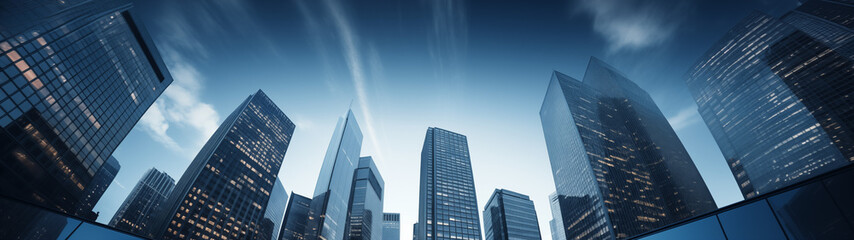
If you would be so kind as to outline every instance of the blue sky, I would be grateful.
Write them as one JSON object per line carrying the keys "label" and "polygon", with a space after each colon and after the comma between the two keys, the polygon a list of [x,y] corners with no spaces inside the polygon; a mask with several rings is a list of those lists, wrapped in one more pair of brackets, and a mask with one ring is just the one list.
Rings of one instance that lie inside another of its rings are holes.
{"label": "blue sky", "polygon": [[743,199],[717,147],[699,115],[682,78],[692,64],[733,25],[753,10],[778,16],[797,6],[797,0],[734,1],[547,0],[537,1],[474,1],[452,0],[388,1],[289,0],[277,1],[247,1],[227,0],[193,1],[146,0],[136,2],[136,8],[160,50],[175,80],[114,153],[123,168],[94,210],[101,212],[98,222],[107,222],[145,171],[154,166],[177,180],[221,121],[248,95],[261,88],[298,125],[279,175],[287,190],[310,196],[337,118],[345,113],[351,102],[365,136],[362,154],[373,156],[386,183],[385,211],[401,213],[401,238],[410,238],[417,211],[420,152],[427,126],[442,127],[468,136],[478,200],[481,209],[495,188],[505,188],[531,196],[535,204],[543,237],[550,238],[548,195],[555,190],[538,113],[553,69],[581,79],[590,56],[595,56],[615,66],[651,94],[687,148],[720,207]]}

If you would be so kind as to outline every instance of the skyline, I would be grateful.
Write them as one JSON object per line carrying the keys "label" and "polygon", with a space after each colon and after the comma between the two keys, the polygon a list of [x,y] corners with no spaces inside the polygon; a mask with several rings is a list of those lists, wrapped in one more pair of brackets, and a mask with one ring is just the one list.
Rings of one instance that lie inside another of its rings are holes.
{"label": "skyline", "polygon": [[[406,169],[417,163],[418,155],[412,148],[419,148],[423,130],[432,126],[446,128],[471,137],[472,161],[476,184],[480,190],[478,201],[481,206],[494,188],[504,188],[529,194],[535,202],[543,236],[548,236],[548,213],[548,194],[554,191],[549,174],[548,159],[545,155],[545,146],[536,112],[540,103],[530,104],[541,101],[541,96],[545,91],[550,71],[532,71],[524,73],[512,73],[506,77],[497,77],[507,72],[502,72],[480,75],[476,78],[494,78],[502,80],[498,83],[509,85],[499,88],[489,87],[483,92],[473,91],[472,82],[463,77],[448,82],[439,80],[433,84],[425,84],[403,87],[404,91],[397,96],[360,94],[356,91],[345,90],[350,83],[349,81],[366,72],[373,74],[380,73],[380,77],[361,77],[367,82],[375,83],[384,81],[386,89],[395,89],[392,77],[401,76],[400,72],[386,73],[382,70],[394,65],[395,57],[386,55],[390,50],[377,46],[369,47],[359,56],[364,59],[358,64],[349,60],[342,60],[333,66],[333,70],[325,78],[323,86],[311,86],[307,89],[324,89],[317,91],[331,94],[318,94],[322,96],[301,99],[305,94],[294,93],[296,90],[284,91],[279,90],[297,89],[294,87],[273,85],[268,88],[256,81],[248,80],[249,86],[233,86],[220,81],[236,81],[246,83],[243,77],[210,70],[211,66],[207,66],[193,62],[193,58],[182,54],[180,50],[162,50],[170,65],[169,69],[175,77],[176,83],[167,89],[166,99],[159,101],[157,106],[148,112],[139,126],[135,127],[126,141],[122,143],[116,153],[117,158],[124,164],[130,161],[136,161],[135,167],[140,169],[139,165],[156,166],[165,161],[172,161],[165,165],[172,177],[178,177],[174,173],[182,171],[181,165],[189,165],[189,159],[186,152],[193,152],[194,146],[180,146],[187,149],[170,149],[166,151],[139,156],[132,156],[154,148],[167,148],[156,141],[166,141],[163,135],[151,134],[155,112],[163,113],[164,122],[169,123],[169,129],[164,129],[166,136],[173,137],[175,142],[192,143],[199,139],[208,139],[200,132],[211,125],[206,123],[213,121],[214,127],[218,126],[228,108],[233,108],[238,102],[231,101],[244,96],[253,90],[260,88],[271,93],[270,96],[289,116],[293,116],[297,126],[294,144],[290,153],[286,155],[280,176],[286,188],[300,194],[309,195],[311,186],[302,186],[300,179],[313,182],[309,179],[316,179],[323,152],[334,125],[334,119],[352,98],[356,113],[360,115],[359,122],[366,122],[364,155],[372,155],[376,157],[379,170],[384,172],[395,172],[387,175],[387,179],[405,179],[414,173]],[[677,130],[692,157],[707,155],[710,151],[713,155],[720,155],[717,147],[711,139],[706,128],[697,118],[696,113],[691,113],[691,107],[673,106],[679,104],[668,101],[662,102],[662,93],[667,90],[644,88],[651,93],[658,104],[668,105],[663,111]],[[411,195],[412,191],[402,189],[403,186],[415,186],[400,180],[396,185],[389,184],[389,196],[387,210],[402,213],[402,226],[410,226],[415,216],[411,213],[416,204],[411,201],[418,195]],[[709,172],[720,171],[721,167],[713,171],[708,165],[725,165],[723,158],[701,157],[694,161],[712,161],[704,168],[698,163],[698,167],[707,183],[712,182],[713,193],[719,206],[732,202],[740,197],[727,196],[725,192],[739,193],[734,184],[730,184],[732,188],[720,187],[728,185],[708,180]],[[633,48],[646,49],[664,44],[654,42],[663,40],[650,39],[653,43],[608,40],[609,44],[600,44],[599,54],[591,54],[577,57],[585,59],[592,55],[599,55],[605,58],[615,58],[615,54],[624,53],[637,54]],[[127,171],[118,173],[118,184],[113,184],[108,191],[113,196],[122,200],[131,189],[120,186],[128,187],[135,183],[126,181],[142,174]],[[420,93],[416,94],[404,89],[419,88],[446,90],[441,96],[430,98],[426,101],[404,107],[412,100],[407,96],[425,96]],[[583,70],[584,64],[570,63],[566,61],[550,59],[546,65],[554,68],[565,69],[574,76],[581,76],[578,72]],[[159,111],[180,109],[182,104],[198,107],[198,111],[212,111],[213,115],[200,114],[202,119],[181,120],[181,117],[189,118],[191,114],[179,116],[180,111]],[[513,169],[533,169],[522,174],[529,180],[523,183],[512,183],[495,175],[508,172]],[[421,110],[428,109],[438,113],[434,119],[424,119],[413,117],[390,116],[390,112],[400,112],[404,115],[412,113],[411,109],[406,112],[405,108]],[[649,80],[652,73],[640,71],[630,66],[629,78],[646,80],[638,84],[643,86],[655,86]],[[506,139],[505,134],[521,140],[513,143],[526,142],[535,142],[521,145],[530,148],[513,152],[504,149],[514,149],[514,144],[510,143],[494,144],[497,139]],[[117,206],[109,207],[111,199],[105,197],[95,209],[103,209],[99,218],[110,217]],[[324,1],[321,6],[313,6],[306,2],[296,3],[297,7],[303,7],[310,9],[319,7],[334,13],[343,9],[325,6],[335,1]],[[162,39],[169,38],[165,32],[158,33],[150,27],[158,46],[176,44]],[[489,95],[501,95],[517,91],[518,89],[533,97],[513,95],[506,99],[497,99],[493,96],[485,97]],[[449,84],[453,86],[461,86],[462,90],[448,90],[449,87],[436,87],[435,84]],[[528,191],[527,187],[545,184],[547,190]],[[530,79],[528,84],[520,85],[535,85],[521,87],[511,81],[521,81],[518,79]],[[635,65],[630,61],[622,60],[615,63],[618,67]],[[356,65],[369,63],[378,60],[381,64],[356,68]],[[286,79],[287,83],[300,83],[299,76],[294,76],[295,79]],[[179,99],[177,94],[188,90],[188,97]],[[696,135],[705,136],[705,144],[697,144],[702,140],[696,140]],[[128,149],[128,145],[135,145],[142,142],[140,149]],[[349,59],[354,56],[348,54],[349,50],[345,50],[342,59]],[[720,175],[731,178],[731,174],[724,168]],[[340,47],[333,43],[331,48],[347,48],[347,43],[342,43]],[[138,7],[146,7],[151,8],[154,4],[138,3]],[[216,53],[208,52],[208,62],[215,58]],[[340,20],[333,16],[332,25],[337,27]],[[506,122],[493,122],[495,118],[509,118]],[[335,54],[326,52],[328,58],[336,59]],[[461,98],[457,95],[473,94],[473,96]],[[276,75],[268,73],[254,76],[265,76]],[[194,79],[199,81],[191,84],[188,79]],[[513,121],[520,123],[521,127],[513,125]],[[379,92],[379,90],[368,88],[368,91]],[[682,95],[687,95],[687,90],[682,89]],[[451,106],[443,111],[436,111],[447,106]],[[531,166],[525,166],[525,161],[530,161]],[[466,117],[472,115],[482,115],[483,117]],[[380,84],[367,86],[379,88]],[[700,150],[696,148],[710,148],[711,150]],[[301,89],[297,92],[313,92]],[[324,99],[328,95],[336,96],[328,99]],[[198,46],[204,47],[205,43],[200,42]],[[408,227],[405,227],[403,232],[408,233]],[[521,98],[525,104],[517,103]],[[304,176],[296,172],[307,172]],[[353,69],[360,69],[365,72],[354,71]],[[364,111],[372,113],[363,116]],[[721,37],[713,37],[715,42]],[[689,139],[684,139],[682,135],[687,135]],[[442,66],[446,65],[442,63],[433,63]],[[286,96],[293,93],[299,96]],[[404,100],[398,103],[393,99]],[[435,100],[440,103],[428,103]],[[509,132],[498,131],[510,129]],[[646,47],[635,47],[639,44]],[[294,59],[285,62],[293,63]],[[586,18],[586,16],[575,16],[581,18]],[[342,86],[334,86],[342,82]],[[358,85],[356,80],[352,85]],[[685,115],[684,109],[689,109]],[[507,116],[517,114],[522,116]],[[493,149],[502,151],[492,152]],[[487,66],[478,66],[482,69]],[[324,77],[311,77],[316,79]],[[467,101],[454,101],[462,99]],[[455,104],[461,102],[468,104]],[[726,189],[723,194],[721,189]],[[693,58],[699,58],[699,54]],[[195,147],[196,153],[199,147]],[[638,75],[642,77],[633,78]],[[722,26],[727,28],[732,26]]]}

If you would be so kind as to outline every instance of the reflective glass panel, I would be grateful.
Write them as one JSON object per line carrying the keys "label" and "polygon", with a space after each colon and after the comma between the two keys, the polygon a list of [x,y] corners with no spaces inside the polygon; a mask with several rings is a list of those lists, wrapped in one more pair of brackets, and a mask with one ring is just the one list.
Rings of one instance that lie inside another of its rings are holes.
{"label": "reflective glass panel", "polygon": [[785,235],[782,230],[767,202],[764,200],[753,203],[719,214],[718,217],[724,230],[728,240],[738,240],[742,239],[749,240],[755,240],[766,239],[771,240],[782,239],[786,239]]}
{"label": "reflective glass panel", "polygon": [[854,239],[854,232],[845,220],[828,193],[825,190],[821,183],[813,183],[769,198],[772,207],[790,239]]}
{"label": "reflective glass panel", "polygon": [[726,240],[719,223],[716,217],[712,216],[671,229],[641,239],[644,240],[679,240],[683,239],[700,240]]}

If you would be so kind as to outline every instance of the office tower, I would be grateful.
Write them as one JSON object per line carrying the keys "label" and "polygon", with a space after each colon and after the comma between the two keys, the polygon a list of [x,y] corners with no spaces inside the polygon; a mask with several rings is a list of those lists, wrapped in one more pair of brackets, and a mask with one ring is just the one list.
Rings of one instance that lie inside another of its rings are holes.
{"label": "office tower", "polygon": [[419,226],[418,228],[418,224],[417,222],[413,224],[413,238],[411,239],[416,240],[418,239],[418,232]]}
{"label": "office tower", "polygon": [[418,227],[417,232],[417,240],[437,239],[481,240],[479,214],[470,158],[466,136],[440,128],[430,127],[427,131],[421,155],[421,162]]}
{"label": "office tower", "polygon": [[228,116],[203,147],[179,180],[166,202],[162,211],[163,216],[159,218],[158,232],[162,239],[183,239],[187,238],[202,239],[232,239],[259,238],[266,235],[261,232],[263,217],[281,165],[296,126],[267,96],[263,91],[259,90],[247,98],[235,111]]}
{"label": "office tower", "polygon": [[336,239],[344,239],[347,233],[346,224],[348,220],[349,201],[354,172],[358,163],[363,136],[358,124],[351,110],[348,110],[345,116],[339,119],[321,168],[312,200],[305,236],[308,240],[323,239],[329,240]]}
{"label": "office tower", "polygon": [[306,230],[306,225],[308,220],[308,216],[312,199],[303,196],[292,192],[287,205],[288,205],[283,221],[282,227],[280,232],[279,239],[284,240],[300,240],[305,239],[304,234]]}
{"label": "office tower", "polygon": [[559,197],[556,192],[549,195],[550,204],[550,208],[552,215],[552,220],[549,221],[552,236],[552,240],[566,240],[566,232],[563,226],[563,218],[561,212],[561,208],[560,204]]}
{"label": "office tower", "polygon": [[[827,20],[827,13],[821,16],[811,15],[838,5],[830,1],[809,1],[780,20],[757,12],[742,20],[703,56],[687,75],[687,84],[699,108],[700,113],[721,150],[745,198],[751,198],[849,164],[854,160],[854,84],[850,81],[854,71],[854,31],[836,22]],[[851,9],[849,4],[836,9]]]}
{"label": "office tower", "polygon": [[87,189],[80,204],[77,208],[74,214],[75,215],[90,221],[95,221],[99,214],[91,211],[98,202],[114,179],[121,167],[119,163],[112,155],[103,166],[97,171],[92,180],[86,188]]}
{"label": "office tower", "polygon": [[[591,58],[582,82],[558,72],[553,73],[540,113],[541,119],[557,193],[573,212],[562,212],[563,228],[584,234],[582,238],[595,239],[625,238],[689,217],[716,209],[714,202],[698,171],[674,131],[650,96],[621,73],[598,59]],[[581,229],[568,220],[580,218],[584,216],[587,229]],[[574,239],[581,236],[566,233],[566,239]],[[573,215],[582,211],[585,215]]]}
{"label": "office tower", "polygon": [[537,217],[533,202],[528,196],[505,189],[496,189],[488,201],[483,212],[485,240],[508,240],[512,239],[525,240],[541,240],[541,236]]}
{"label": "office tower", "polygon": [[129,11],[133,6],[127,1],[85,0],[72,4],[61,1],[34,0],[30,1],[4,1],[0,15],[0,109],[0,190],[4,195],[74,215],[79,206],[93,205],[89,187],[116,148],[152,103],[172,81],[155,47],[142,26]]}
{"label": "office tower", "polygon": [[359,158],[357,167],[354,172],[350,198],[348,219],[346,228],[347,230],[346,239],[357,240],[382,240],[383,212],[383,197],[384,181],[375,164],[371,156]]}
{"label": "office tower", "polygon": [[400,213],[384,213],[383,222],[383,229],[382,240],[400,240]]}
{"label": "office tower", "polygon": [[277,178],[275,182],[263,218],[264,223],[269,224],[268,226],[262,226],[264,236],[257,238],[260,239],[264,239],[275,240],[279,239],[279,235],[287,205],[288,201],[288,195],[280,180]]}
{"label": "office tower", "polygon": [[151,229],[155,215],[175,186],[175,181],[169,175],[154,168],[151,168],[145,173],[119,208],[109,223],[112,227],[142,236],[151,237]]}

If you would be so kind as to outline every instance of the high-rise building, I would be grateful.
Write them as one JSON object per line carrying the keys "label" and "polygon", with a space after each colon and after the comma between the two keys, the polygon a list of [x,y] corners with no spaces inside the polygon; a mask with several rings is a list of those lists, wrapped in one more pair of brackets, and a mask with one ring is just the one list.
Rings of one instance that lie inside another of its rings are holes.
{"label": "high-rise building", "polygon": [[308,219],[308,215],[310,210],[311,199],[292,192],[289,199],[282,226],[280,233],[279,239],[284,240],[300,240],[305,239],[304,236]]}
{"label": "high-rise building", "polygon": [[281,165],[296,126],[267,96],[263,91],[259,90],[247,98],[235,111],[228,116],[203,147],[182,176],[167,200],[157,229],[162,239],[252,239],[266,236],[262,231],[262,221]]}
{"label": "high-rise building", "polygon": [[288,201],[288,197],[287,192],[279,179],[276,179],[274,186],[263,217],[264,219],[264,223],[270,225],[262,225],[262,232],[266,235],[256,239],[279,240],[280,231],[282,224]]}
{"label": "high-rise building", "polygon": [[306,228],[305,238],[310,240],[323,239],[329,240],[336,239],[344,239],[347,233],[346,224],[348,220],[348,213],[351,188],[353,181],[353,176],[359,160],[363,136],[358,124],[352,111],[348,110],[345,116],[340,118],[326,153],[316,185]]}
{"label": "high-rise building", "polygon": [[382,240],[400,240],[400,213],[384,213],[383,222],[383,229]]}
{"label": "high-rise building", "polygon": [[418,240],[456,239],[467,240],[481,240],[481,235],[477,201],[467,140],[466,136],[440,128],[430,127],[427,131],[421,155],[421,164],[418,226],[416,235]]}
{"label": "high-rise building", "polygon": [[417,226],[419,225],[417,222],[413,224],[413,235],[412,239],[415,240],[419,239],[418,236],[418,231],[419,227]]}
{"label": "high-rise building", "polygon": [[75,215],[91,221],[95,221],[99,214],[91,211],[106,191],[109,186],[113,181],[121,167],[119,163],[112,155],[103,166],[97,171],[92,180],[86,188],[86,193],[83,197],[83,200],[77,208]]}
{"label": "high-rise building", "polygon": [[550,208],[552,215],[552,220],[549,221],[552,236],[552,240],[567,240],[566,236],[566,232],[563,226],[563,220],[559,198],[556,192],[549,195],[550,204]]}
{"label": "high-rise building", "polygon": [[127,1],[83,0],[70,3],[63,1],[34,0],[30,1],[4,1],[0,10],[0,103],[0,190],[4,195],[70,214],[82,212],[86,215],[91,211],[78,211],[80,206],[94,206],[90,186],[103,186],[91,183],[117,147],[148,108],[172,81],[155,47],[141,24],[130,11],[133,5]]}
{"label": "high-rise building", "polygon": [[854,13],[843,10],[852,9],[852,5],[816,0],[806,3],[780,20],[760,13],[751,14],[734,27],[706,53],[687,75],[687,84],[698,105],[700,113],[721,150],[745,198],[751,198],[854,162],[854,84],[850,81],[854,71],[854,31],[850,27]]}
{"label": "high-rise building", "polygon": [[[583,82],[557,72],[553,73],[540,113],[541,119],[557,193],[568,209],[584,215],[562,212],[563,228],[581,233],[587,239],[598,239],[625,238],[689,217],[716,209],[713,199],[698,171],[669,123],[648,94],[614,68],[595,58],[590,59]],[[573,222],[583,216],[588,229],[581,229]],[[568,234],[566,239],[575,239],[580,236]]]}
{"label": "high-rise building", "polygon": [[159,209],[173,189],[175,185],[174,179],[164,172],[151,168],[145,173],[119,208],[109,223],[112,227],[142,236],[153,237],[151,233],[154,215]]}
{"label": "high-rise building", "polygon": [[541,240],[537,215],[533,203],[528,196],[505,189],[496,189],[488,201],[483,212],[485,240]]}
{"label": "high-rise building", "polygon": [[344,239],[357,240],[382,240],[383,210],[384,181],[375,164],[371,156],[359,158],[357,167],[354,173],[350,199],[347,227],[347,233]]}

